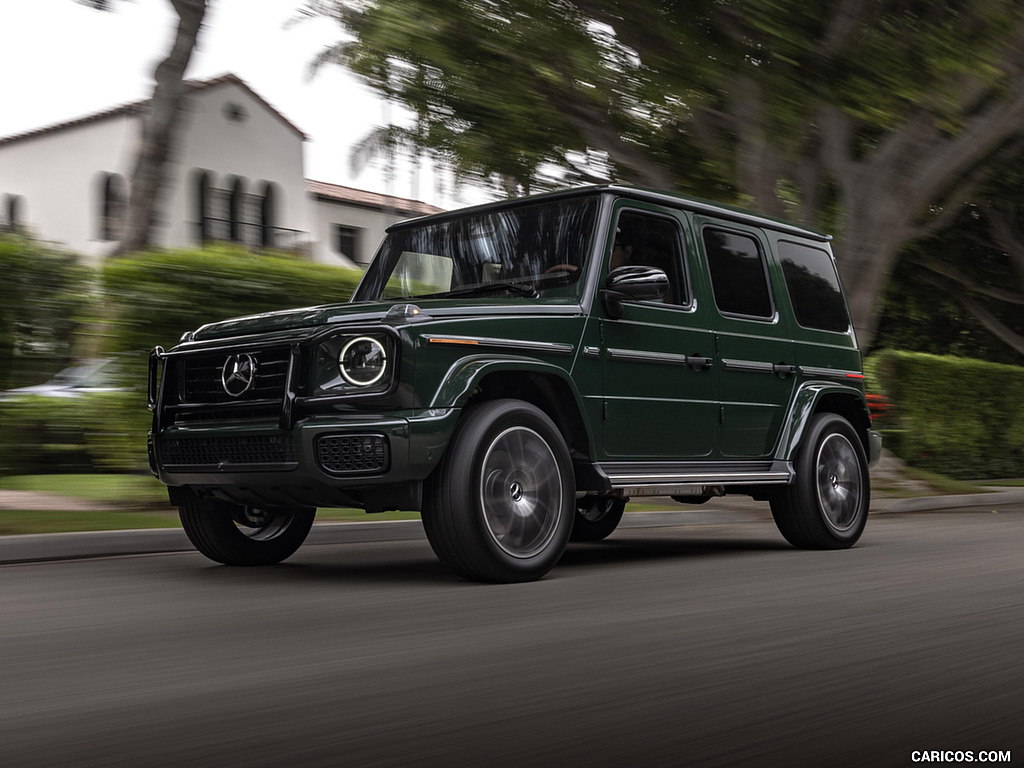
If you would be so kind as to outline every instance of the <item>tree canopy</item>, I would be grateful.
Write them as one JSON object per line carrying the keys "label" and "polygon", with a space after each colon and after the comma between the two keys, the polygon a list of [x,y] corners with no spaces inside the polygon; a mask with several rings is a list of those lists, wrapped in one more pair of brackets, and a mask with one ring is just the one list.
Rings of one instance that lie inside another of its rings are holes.
{"label": "tree canopy", "polygon": [[317,64],[336,63],[349,67],[384,96],[407,107],[416,116],[413,127],[395,128],[389,136],[452,166],[463,178],[499,179],[510,194],[580,181],[607,179],[675,189],[739,203],[834,233],[838,258],[856,324],[867,343],[875,331],[879,300],[902,246],[949,225],[970,193],[986,181],[1024,127],[1024,8],[1014,0],[678,0],[322,0],[308,3],[304,13],[331,16],[342,26],[346,38],[317,57]]}

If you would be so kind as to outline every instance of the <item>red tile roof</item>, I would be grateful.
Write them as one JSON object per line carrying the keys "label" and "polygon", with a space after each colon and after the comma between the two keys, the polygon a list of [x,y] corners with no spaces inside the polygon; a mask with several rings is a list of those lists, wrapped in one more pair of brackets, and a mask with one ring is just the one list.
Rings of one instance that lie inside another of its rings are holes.
{"label": "red tile roof", "polygon": [[[124,115],[143,114],[151,101],[147,99],[125,104],[75,119],[6,137],[0,138],[0,146],[107,119]],[[234,74],[226,74],[209,80],[195,80],[185,81],[186,94],[209,90],[225,84],[236,84],[245,90],[287,126],[304,140],[309,137]]]}
{"label": "red tile roof", "polygon": [[391,210],[397,213],[413,216],[418,216],[439,213],[446,210],[420,201],[386,195],[334,184],[306,179],[306,188],[309,193],[322,200],[339,202],[379,210]]}

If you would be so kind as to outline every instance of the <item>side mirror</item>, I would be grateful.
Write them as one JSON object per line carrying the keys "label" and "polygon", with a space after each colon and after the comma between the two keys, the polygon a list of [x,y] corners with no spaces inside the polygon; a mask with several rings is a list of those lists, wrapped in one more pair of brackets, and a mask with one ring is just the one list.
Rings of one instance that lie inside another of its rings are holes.
{"label": "side mirror", "polygon": [[658,268],[642,266],[623,266],[612,270],[606,281],[606,288],[599,293],[610,317],[619,318],[623,316],[622,301],[653,301],[663,299],[669,292],[669,279],[665,272]]}

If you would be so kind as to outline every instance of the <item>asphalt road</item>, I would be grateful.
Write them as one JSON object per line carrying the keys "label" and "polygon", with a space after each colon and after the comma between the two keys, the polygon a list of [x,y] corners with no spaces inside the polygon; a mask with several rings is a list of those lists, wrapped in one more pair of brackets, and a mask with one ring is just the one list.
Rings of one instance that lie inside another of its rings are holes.
{"label": "asphalt road", "polygon": [[497,586],[464,583],[437,563],[424,539],[306,546],[285,565],[264,569],[219,568],[193,552],[0,566],[0,765],[6,766],[528,766],[910,766],[917,751],[966,751],[1011,753],[1013,766],[1024,763],[1024,505],[990,510],[873,516],[860,546],[845,552],[800,552],[787,547],[770,521],[622,529],[601,545],[572,545],[558,568],[537,584]]}

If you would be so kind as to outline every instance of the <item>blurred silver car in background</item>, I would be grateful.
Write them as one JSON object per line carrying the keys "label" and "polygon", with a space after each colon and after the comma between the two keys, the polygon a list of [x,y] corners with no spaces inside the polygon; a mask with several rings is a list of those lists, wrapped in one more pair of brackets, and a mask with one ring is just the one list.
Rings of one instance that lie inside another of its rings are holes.
{"label": "blurred silver car in background", "polygon": [[61,371],[48,381],[41,384],[12,389],[0,393],[0,400],[12,400],[28,396],[37,396],[63,398],[75,398],[95,392],[117,391],[123,388],[115,385],[116,378],[115,374],[118,361],[113,358],[97,358],[83,360]]}

